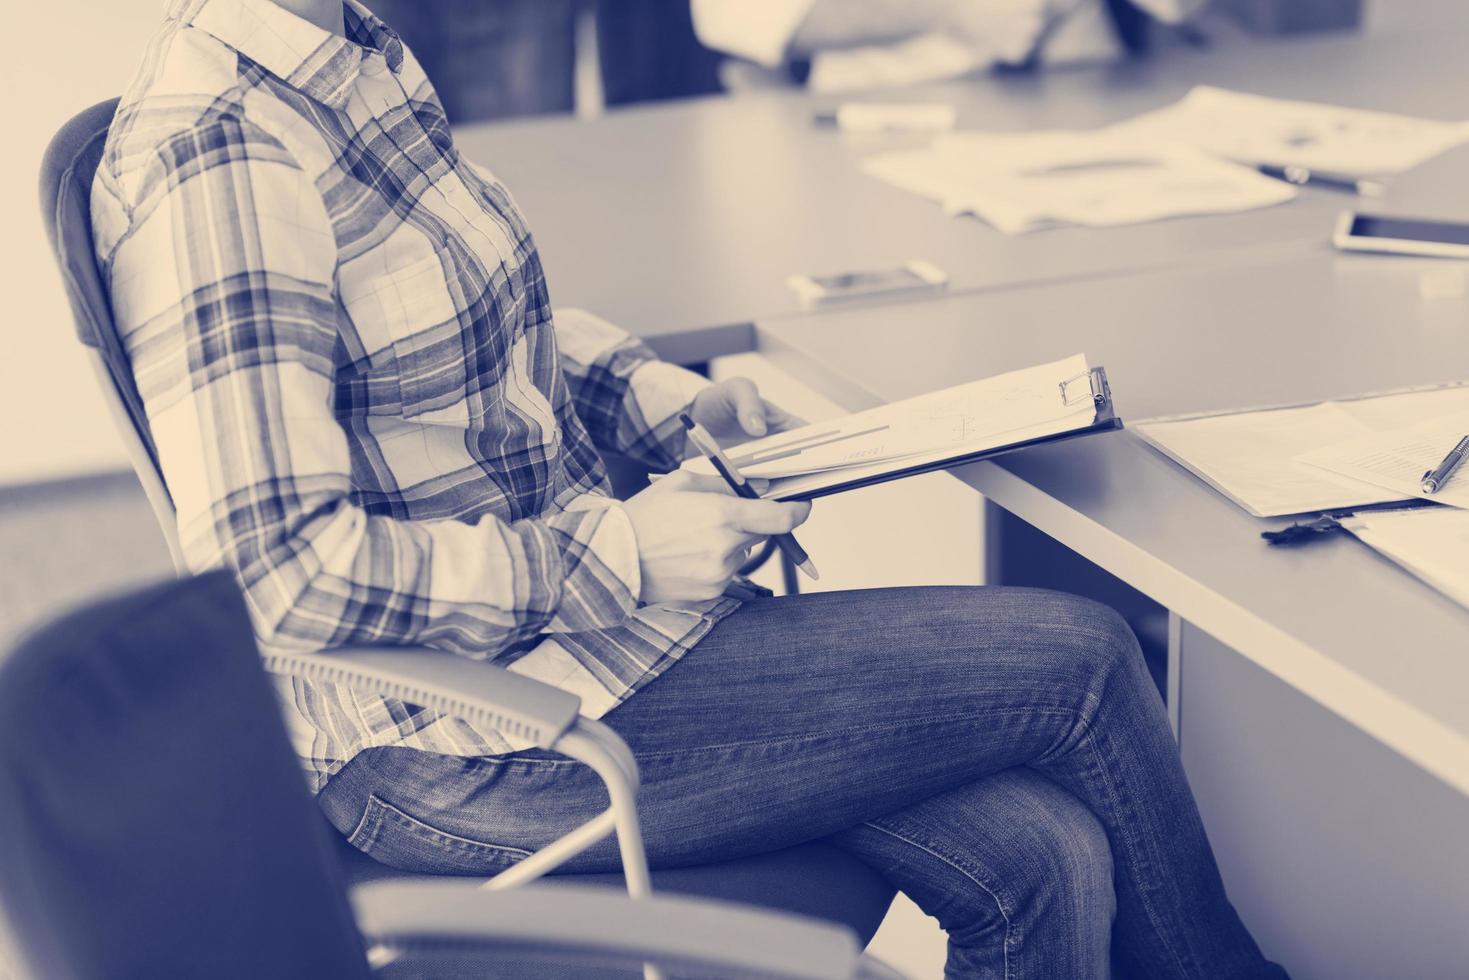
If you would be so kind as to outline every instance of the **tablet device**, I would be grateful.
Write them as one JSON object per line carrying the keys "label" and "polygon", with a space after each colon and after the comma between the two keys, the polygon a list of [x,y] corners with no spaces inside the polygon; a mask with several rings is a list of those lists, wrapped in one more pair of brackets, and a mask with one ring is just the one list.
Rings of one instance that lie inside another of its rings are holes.
{"label": "tablet device", "polygon": [[1469,259],[1469,223],[1447,222],[1416,218],[1381,216],[1348,211],[1341,216],[1332,242],[1341,250]]}

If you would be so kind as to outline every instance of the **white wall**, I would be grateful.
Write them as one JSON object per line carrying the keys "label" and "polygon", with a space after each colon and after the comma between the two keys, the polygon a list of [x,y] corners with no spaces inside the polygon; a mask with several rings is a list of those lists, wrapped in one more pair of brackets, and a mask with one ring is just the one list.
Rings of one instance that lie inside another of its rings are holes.
{"label": "white wall", "polygon": [[5,299],[5,350],[0,356],[0,484],[127,466],[72,332],[70,315],[46,241],[37,196],[40,160],[47,141],[66,118],[82,108],[118,93],[131,75],[147,39],[160,19],[165,0],[21,0],[5,4],[6,44],[0,67],[0,107],[3,111],[5,145],[0,148],[0,213],[4,218],[0,239],[0,281]]}

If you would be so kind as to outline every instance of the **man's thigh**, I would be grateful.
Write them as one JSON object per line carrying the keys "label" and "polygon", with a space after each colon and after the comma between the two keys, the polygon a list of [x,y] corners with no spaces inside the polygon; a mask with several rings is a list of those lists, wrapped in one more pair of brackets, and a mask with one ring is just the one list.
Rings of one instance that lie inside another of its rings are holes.
{"label": "man's thigh", "polygon": [[[1074,722],[1085,698],[1087,648],[1116,643],[1117,618],[1091,603],[1037,590],[927,588],[824,594],[751,602],[719,625],[692,653],[604,719],[631,744],[642,771],[641,814],[651,860],[660,865],[695,863],[773,849],[838,831],[1039,756],[1055,745]],[[523,851],[536,849],[607,805],[604,791],[590,771],[551,753],[533,751],[491,759],[461,759],[395,749],[364,752],[323,794],[334,821],[368,851],[390,863],[431,861],[437,844],[457,866],[422,869],[488,872]],[[618,864],[610,841],[572,863],[572,870],[605,870]]]}
{"label": "man's thigh", "polygon": [[751,601],[721,623],[678,664],[603,719],[624,737],[641,759],[700,746],[718,746],[972,717],[978,712],[1007,712],[1032,708],[1071,710],[1091,671],[1090,653],[1114,647],[1127,628],[1112,610],[1085,599],[1045,590],[977,587],[919,587],[822,593]]}

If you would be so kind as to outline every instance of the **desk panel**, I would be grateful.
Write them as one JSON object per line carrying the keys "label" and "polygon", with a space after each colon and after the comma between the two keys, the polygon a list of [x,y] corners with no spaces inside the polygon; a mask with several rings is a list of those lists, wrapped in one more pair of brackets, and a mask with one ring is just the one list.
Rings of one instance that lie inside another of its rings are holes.
{"label": "desk panel", "polygon": [[[1215,266],[954,297],[899,309],[866,309],[764,322],[757,326],[757,343],[772,361],[853,409],[1085,351],[1108,371],[1123,418],[1303,401],[1469,377],[1469,301],[1423,298],[1421,276],[1457,267],[1425,260],[1337,255],[1323,249],[1257,256]],[[1268,549],[1258,532],[1286,522],[1253,519],[1128,431],[1034,451],[955,471],[987,496],[1456,786],[1469,793],[1469,613],[1353,540],[1340,538],[1297,549]]]}

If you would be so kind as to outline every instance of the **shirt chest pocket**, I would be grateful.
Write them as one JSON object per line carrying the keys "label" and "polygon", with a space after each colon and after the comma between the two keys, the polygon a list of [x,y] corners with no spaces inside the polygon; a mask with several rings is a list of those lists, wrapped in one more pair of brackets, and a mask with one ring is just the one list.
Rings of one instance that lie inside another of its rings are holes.
{"label": "shirt chest pocket", "polygon": [[339,271],[338,292],[367,363],[369,414],[395,414],[426,423],[462,425],[467,421],[467,397],[470,381],[470,358],[454,295],[459,284],[451,280],[437,252],[398,265],[369,254]]}

